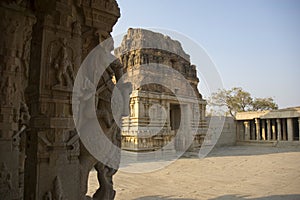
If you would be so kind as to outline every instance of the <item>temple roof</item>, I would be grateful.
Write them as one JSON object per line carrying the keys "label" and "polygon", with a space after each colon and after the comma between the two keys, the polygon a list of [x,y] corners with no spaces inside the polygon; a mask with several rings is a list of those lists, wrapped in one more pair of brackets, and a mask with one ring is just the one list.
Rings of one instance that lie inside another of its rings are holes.
{"label": "temple roof", "polygon": [[236,115],[236,120],[250,120],[256,118],[266,119],[279,118],[289,118],[300,117],[300,107],[289,107],[291,108],[277,109],[279,110],[258,111],[242,112],[238,112]]}
{"label": "temple roof", "polygon": [[126,35],[125,35],[123,39],[120,47],[115,50],[116,57],[128,51],[136,50],[141,49],[158,49],[168,51],[172,53],[176,54],[182,57],[188,61],[190,61],[190,57],[183,49],[180,42],[176,40],[171,39],[170,37],[159,33],[144,29],[139,28],[133,29],[134,28],[129,28]]}

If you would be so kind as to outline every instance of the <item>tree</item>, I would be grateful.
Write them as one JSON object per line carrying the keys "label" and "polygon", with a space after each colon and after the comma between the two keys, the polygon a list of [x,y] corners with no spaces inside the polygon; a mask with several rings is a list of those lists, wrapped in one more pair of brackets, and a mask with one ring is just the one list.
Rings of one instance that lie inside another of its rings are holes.
{"label": "tree", "polygon": [[269,97],[267,98],[255,98],[255,99],[252,103],[252,110],[256,111],[267,110],[274,110],[278,109],[278,105],[274,102],[273,98]]}
{"label": "tree", "polygon": [[246,91],[239,87],[234,87],[234,88],[227,90],[223,89],[218,91],[218,92],[212,94],[212,95],[208,102],[210,106],[214,107],[223,106],[227,108],[229,114],[230,114],[234,119],[237,112],[250,111],[269,110],[278,109],[277,105],[271,97],[265,98],[252,98],[250,93]]}

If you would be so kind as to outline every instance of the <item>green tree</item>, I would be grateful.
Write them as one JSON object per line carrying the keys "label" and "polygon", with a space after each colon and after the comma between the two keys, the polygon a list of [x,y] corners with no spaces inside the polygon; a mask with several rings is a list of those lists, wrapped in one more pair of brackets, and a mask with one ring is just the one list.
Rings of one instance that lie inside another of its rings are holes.
{"label": "green tree", "polygon": [[267,110],[274,110],[278,109],[278,105],[275,103],[273,98],[269,97],[267,98],[255,98],[253,102],[252,103],[252,110],[256,111]]}
{"label": "green tree", "polygon": [[274,102],[273,98],[257,98],[253,99],[250,93],[246,91],[245,91],[240,87],[234,87],[234,88],[227,90],[223,89],[218,91],[218,92],[212,94],[211,98],[208,100],[209,106],[214,107],[222,106],[227,108],[228,113],[233,117],[235,118],[236,112],[251,111],[268,110],[277,109],[278,107],[276,103]]}

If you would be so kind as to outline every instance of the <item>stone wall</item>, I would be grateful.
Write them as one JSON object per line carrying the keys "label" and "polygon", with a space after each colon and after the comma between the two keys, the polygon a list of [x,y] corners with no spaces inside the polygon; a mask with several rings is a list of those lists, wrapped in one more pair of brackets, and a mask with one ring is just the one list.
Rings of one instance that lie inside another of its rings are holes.
{"label": "stone wall", "polygon": [[[231,146],[236,144],[236,124],[233,118],[231,117],[225,117],[220,120],[216,120],[214,119],[219,117],[207,117],[207,121],[209,129],[216,130],[218,126],[218,128],[223,126],[221,133],[219,137],[215,136],[212,137],[216,137],[214,139],[218,138],[218,139],[215,146],[217,147],[224,146]],[[213,124],[210,124],[211,120],[214,120],[218,122],[217,124],[211,123]],[[224,119],[224,122],[223,120]],[[222,124],[223,123],[225,124]]]}

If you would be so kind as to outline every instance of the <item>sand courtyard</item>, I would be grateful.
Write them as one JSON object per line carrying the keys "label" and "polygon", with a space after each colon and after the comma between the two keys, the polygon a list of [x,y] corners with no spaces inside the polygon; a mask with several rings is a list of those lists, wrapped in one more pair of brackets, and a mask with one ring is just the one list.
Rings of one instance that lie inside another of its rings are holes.
{"label": "sand courtyard", "polygon": [[[282,200],[280,199],[296,200],[300,200],[300,148],[294,148],[259,147],[255,146],[234,146],[232,147],[223,147],[215,149],[204,159],[200,159],[193,155],[183,157],[172,164],[160,170],[149,173],[137,174],[127,173],[119,171],[114,178],[114,182],[117,193],[116,200],[210,200],[245,200],[249,199],[266,200]],[[95,171],[91,171],[89,181],[89,194],[93,194],[98,185]]]}

